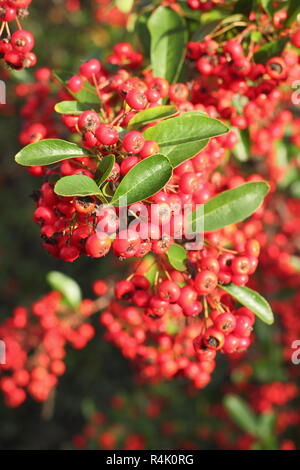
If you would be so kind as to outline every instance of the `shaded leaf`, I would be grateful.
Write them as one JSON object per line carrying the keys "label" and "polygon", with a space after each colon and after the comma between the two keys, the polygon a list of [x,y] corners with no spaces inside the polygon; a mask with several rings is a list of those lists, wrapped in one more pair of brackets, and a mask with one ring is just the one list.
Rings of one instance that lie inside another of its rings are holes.
{"label": "shaded leaf", "polygon": [[66,176],[58,180],[54,188],[55,193],[61,196],[69,197],[76,196],[80,196],[101,195],[101,191],[96,183],[93,179],[88,176],[84,175],[69,175],[71,176]]}
{"label": "shaded leaf", "polygon": [[56,291],[60,292],[63,296],[63,300],[72,308],[78,308],[82,298],[81,290],[77,282],[70,277],[60,272],[56,271],[52,271],[47,274],[47,281],[51,288]]}
{"label": "shaded leaf", "polygon": [[224,406],[232,419],[243,431],[250,434],[255,437],[257,436],[258,432],[258,424],[256,415],[252,411],[248,404],[242,399],[236,395],[230,394],[225,396],[224,401]]}
{"label": "shaded leaf", "polygon": [[[113,167],[115,163],[115,155],[111,154],[109,155],[104,156],[98,167],[97,172],[96,178],[98,186],[99,186],[105,182],[110,175],[112,171]],[[99,178],[98,180],[98,176],[99,174]]]}
{"label": "shaded leaf", "polygon": [[276,56],[280,56],[284,49],[288,41],[288,38],[284,37],[277,40],[266,44],[262,46],[259,50],[255,52],[254,57],[255,62],[258,63],[264,64],[271,58]]}
{"label": "shaded leaf", "polygon": [[149,108],[145,110],[139,112],[132,117],[128,124],[128,130],[137,129],[141,128],[150,123],[155,121],[164,119],[173,115],[176,114],[177,110],[176,106],[167,105],[158,106],[153,108]]}
{"label": "shaded leaf", "polygon": [[171,245],[169,249],[166,253],[168,260],[172,267],[178,271],[185,271],[186,267],[185,263],[187,259],[187,254],[185,248],[182,246],[175,243]]}
{"label": "shaded leaf", "polygon": [[159,6],[154,12],[149,19],[147,23],[151,38],[151,63],[154,76],[166,78],[171,83],[176,82],[179,75],[184,60],[185,46],[187,39],[186,27],[184,21],[180,15],[171,8]]}

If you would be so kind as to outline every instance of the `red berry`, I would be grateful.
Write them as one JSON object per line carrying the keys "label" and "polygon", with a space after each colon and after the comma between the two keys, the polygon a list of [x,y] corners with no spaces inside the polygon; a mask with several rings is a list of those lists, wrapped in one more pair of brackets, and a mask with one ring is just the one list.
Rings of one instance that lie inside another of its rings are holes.
{"label": "red berry", "polygon": [[148,101],[146,95],[138,90],[139,89],[132,89],[127,93],[126,97],[126,101],[129,106],[133,109],[139,111],[145,109],[148,103]]}
{"label": "red berry", "polygon": [[96,59],[92,59],[87,62],[83,63],[80,67],[80,74],[87,78],[91,78],[92,76],[97,74],[100,71],[101,67],[100,62]]}
{"label": "red berry", "polygon": [[85,197],[76,197],[75,200],[74,205],[77,212],[84,214],[91,214],[95,209],[96,205],[96,201],[95,197],[87,196]]}
{"label": "red berry", "polygon": [[108,290],[108,287],[106,282],[101,280],[95,280],[93,284],[93,290],[94,294],[98,296],[102,296],[106,294]]}
{"label": "red berry", "polygon": [[140,132],[136,131],[129,131],[124,137],[122,143],[123,147],[126,152],[133,153],[139,153],[142,149],[144,145],[145,141],[143,136]]}
{"label": "red berry", "polygon": [[196,275],[195,282],[195,288],[199,294],[205,295],[210,293],[214,290],[215,290],[218,284],[218,277],[214,272],[208,271],[202,271]]}
{"label": "red berry", "polygon": [[118,300],[126,300],[130,299],[135,291],[135,287],[133,283],[130,281],[124,280],[118,282],[115,287],[115,294]]}
{"label": "red berry", "polygon": [[11,38],[11,43],[13,47],[17,52],[24,53],[29,52],[33,49],[34,45],[34,39],[33,35],[29,32],[24,30],[19,30],[15,32],[14,32]]}
{"label": "red berry", "polygon": [[222,349],[222,348],[224,344],[225,338],[223,333],[217,329],[213,327],[209,327],[206,331],[203,336],[203,341],[204,345],[208,347],[209,349],[218,350]]}
{"label": "red berry", "polygon": [[159,284],[158,289],[158,296],[163,300],[167,301],[171,303],[175,302],[179,299],[181,292],[180,287],[174,282],[170,280],[164,280]]}
{"label": "red berry", "polygon": [[153,155],[159,153],[159,145],[153,140],[146,140],[144,143],[143,147],[139,153],[141,158],[143,159]]}
{"label": "red berry", "polygon": [[60,258],[65,261],[70,262],[72,262],[77,259],[80,255],[80,253],[77,247],[73,246],[64,246],[66,247],[62,247],[59,253]]}
{"label": "red berry", "polygon": [[74,75],[68,80],[67,85],[70,90],[74,93],[76,93],[80,91],[83,87],[83,79],[78,75]]}
{"label": "red berry", "polygon": [[92,257],[95,258],[99,258],[104,256],[109,252],[111,245],[111,240],[108,235],[102,232],[96,232],[96,233],[92,235],[87,239],[85,247],[87,255]]}
{"label": "red berry", "polygon": [[124,230],[119,233],[113,243],[113,249],[115,254],[120,257],[124,258],[133,257],[138,250],[140,246],[141,241],[138,233],[134,231],[129,229],[130,230]]}
{"label": "red berry", "polygon": [[214,321],[214,325],[217,329],[221,331],[226,335],[230,333],[235,329],[236,325],[236,319],[234,315],[230,313],[224,313],[219,315],[218,315]]}
{"label": "red berry", "polygon": [[83,132],[92,131],[90,132],[95,132],[100,123],[100,119],[98,114],[94,111],[92,110],[84,111],[80,116],[78,121],[78,125],[79,129]]}
{"label": "red berry", "polygon": [[117,129],[113,127],[106,124],[100,124],[100,125],[96,130],[95,134],[99,142],[103,145],[113,145],[117,143],[119,139],[119,135]]}

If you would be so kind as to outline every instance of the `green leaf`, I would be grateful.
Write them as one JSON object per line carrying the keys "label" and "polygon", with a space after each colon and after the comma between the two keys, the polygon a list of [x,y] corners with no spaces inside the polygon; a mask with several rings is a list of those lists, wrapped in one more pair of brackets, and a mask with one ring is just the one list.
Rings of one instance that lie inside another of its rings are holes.
{"label": "green leaf", "polygon": [[58,180],[54,188],[55,193],[61,196],[69,197],[76,196],[80,196],[101,195],[101,191],[94,180],[88,176],[84,175],[69,175],[71,176],[66,176]]}
{"label": "green leaf", "polygon": [[179,75],[184,60],[185,46],[187,39],[187,33],[185,23],[180,15],[170,8],[161,6],[154,11],[148,21],[148,27],[151,38],[151,63],[154,76],[166,78],[171,83],[176,82]]}
{"label": "green leaf", "polygon": [[136,22],[135,27],[135,31],[138,37],[143,49],[145,58],[150,58],[150,47],[151,39],[149,31],[147,26],[148,18],[149,18],[151,13],[147,12],[142,15],[139,15]]}
{"label": "green leaf", "polygon": [[247,287],[243,286],[238,286],[232,283],[228,285],[220,285],[220,287],[234,298],[242,305],[246,307],[254,313],[260,320],[269,325],[272,325],[274,322],[274,316],[271,308],[268,302],[258,293]]}
{"label": "green leaf", "polygon": [[163,105],[152,108],[147,109],[139,112],[132,117],[128,124],[128,130],[137,129],[143,127],[148,124],[155,121],[164,119],[173,115],[176,114],[177,110],[175,106],[167,105]]}
{"label": "green leaf", "polygon": [[74,143],[73,143],[59,139],[45,139],[38,142],[30,144],[25,147],[20,151],[19,151],[15,157],[15,161],[19,164],[25,166],[40,166],[49,165],[63,160],[86,156],[88,152]]}
{"label": "green leaf", "polygon": [[300,13],[300,7],[299,0],[289,0],[289,3],[287,15],[286,26],[289,26],[297,20],[297,17]]}
{"label": "green leaf", "polygon": [[144,200],[160,191],[167,183],[170,179],[172,175],[172,168],[168,159],[164,155],[156,154],[141,161],[130,170],[125,176],[119,185],[115,193],[111,202],[116,206],[126,203],[119,199],[125,197],[127,198],[126,204],[129,205]]}
{"label": "green leaf", "polygon": [[251,434],[252,436],[256,437],[258,433],[258,424],[256,415],[252,411],[246,402],[238,396],[233,394],[225,395],[224,402],[224,406],[232,419],[241,429],[247,433]]}
{"label": "green leaf", "polygon": [[144,275],[148,280],[152,286],[154,285],[157,273],[159,271],[159,267],[154,256],[151,253],[146,255],[143,259],[143,267],[145,267],[145,271]]}
{"label": "green leaf", "polygon": [[244,220],[257,210],[262,203],[264,198],[269,190],[269,185],[265,182],[248,182],[236,188],[222,192],[208,201],[204,206],[204,212],[201,206],[192,213],[192,232],[196,231],[196,226],[201,226],[204,222],[204,231],[207,232],[218,230],[226,226],[240,222]]}
{"label": "green leaf", "polygon": [[132,9],[134,2],[134,0],[116,0],[116,5],[119,10],[124,13],[129,13]]}
{"label": "green leaf", "polygon": [[264,45],[256,52],[255,51],[254,58],[255,62],[258,63],[264,64],[271,58],[276,56],[280,56],[284,49],[288,41],[288,38],[284,37],[282,38],[281,38],[276,41],[271,42]]}
{"label": "green leaf", "polygon": [[63,101],[58,103],[57,103],[54,108],[57,113],[62,114],[80,115],[82,112],[88,110],[93,109],[94,105],[91,103],[80,103],[77,101]]}
{"label": "green leaf", "polygon": [[192,37],[191,41],[195,42],[199,42],[201,41],[208,35],[215,31],[217,27],[221,22],[220,18],[219,20],[215,20],[207,22],[201,25],[195,32]]}
{"label": "green leaf", "polygon": [[112,170],[115,163],[115,155],[111,154],[106,156],[105,155],[98,167],[97,172],[97,176],[99,174],[100,177],[98,181],[96,176],[97,183],[100,187],[107,179],[110,175]]}
{"label": "green leaf", "polygon": [[245,162],[249,160],[250,152],[250,140],[249,131],[248,129],[240,130],[236,129],[235,132],[237,133],[239,140],[233,150],[233,153],[237,160],[241,162]]}
{"label": "green leaf", "polygon": [[258,417],[258,433],[260,440],[262,444],[262,448],[266,450],[274,450],[278,449],[278,445],[276,437],[275,427],[276,421],[276,417],[273,412],[269,413],[264,413]]}
{"label": "green leaf", "polygon": [[234,9],[234,13],[240,13],[247,17],[249,17],[250,12],[251,13],[253,6],[253,1],[255,0],[238,0],[235,5]]}
{"label": "green leaf", "polygon": [[266,12],[267,12],[270,17],[272,17],[275,11],[275,9],[273,5],[274,1],[275,0],[261,0],[261,4]]}
{"label": "green leaf", "polygon": [[72,308],[77,309],[82,299],[81,289],[80,288],[76,281],[62,273],[57,271],[52,271],[47,274],[47,281],[51,288],[59,292],[63,295],[63,300]]}
{"label": "green leaf", "polygon": [[84,88],[76,93],[73,92],[68,88],[67,83],[68,79],[74,75],[72,73],[64,71],[59,72],[55,71],[52,73],[57,80],[70,94],[72,96],[80,103],[87,103],[90,105],[92,104],[100,106],[99,105],[100,102],[94,87],[87,81],[84,82]]}
{"label": "green leaf", "polygon": [[179,271],[186,271],[186,267],[185,263],[187,259],[187,254],[185,249],[183,246],[176,244],[172,244],[166,254],[169,262],[173,268]]}
{"label": "green leaf", "polygon": [[146,140],[154,140],[159,144],[161,152],[168,157],[171,163],[174,168],[199,153],[207,144],[209,138],[226,133],[228,129],[223,123],[215,119],[210,118],[203,113],[197,112],[187,112],[180,116],[168,119],[157,124],[147,129],[143,134]]}

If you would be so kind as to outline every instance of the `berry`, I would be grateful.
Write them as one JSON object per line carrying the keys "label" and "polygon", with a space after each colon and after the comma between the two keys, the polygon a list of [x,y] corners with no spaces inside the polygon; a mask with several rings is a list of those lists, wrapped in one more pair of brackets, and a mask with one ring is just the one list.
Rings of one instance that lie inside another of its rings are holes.
{"label": "berry", "polygon": [[126,152],[133,153],[139,153],[142,149],[144,145],[145,141],[143,136],[140,132],[136,131],[129,131],[124,137],[122,143],[123,147]]}
{"label": "berry", "polygon": [[169,280],[165,280],[160,283],[158,287],[158,295],[161,299],[172,303],[177,301],[179,299],[180,295],[180,289],[178,285],[174,282]]}
{"label": "berry", "polygon": [[210,271],[202,271],[196,275],[195,282],[195,288],[199,294],[206,295],[213,291],[217,286],[218,282],[218,277],[214,272]]}
{"label": "berry", "polygon": [[129,106],[133,109],[138,111],[142,110],[146,108],[148,102],[147,98],[145,94],[136,89],[132,89],[127,93],[126,97],[126,101]]}
{"label": "berry", "polygon": [[87,255],[95,258],[99,258],[105,256],[108,252],[110,248],[111,244],[111,240],[108,235],[102,232],[96,232],[96,233],[88,237],[86,241],[85,247]]}
{"label": "berry", "polygon": [[223,347],[225,340],[224,334],[222,332],[215,328],[212,327],[207,329],[203,336],[203,341],[204,345],[210,349],[215,350],[219,350]]}
{"label": "berry", "polygon": [[11,43],[13,47],[17,52],[24,53],[29,52],[33,49],[34,45],[34,39],[33,35],[29,32],[24,30],[21,30],[14,32],[11,38]]}
{"label": "berry", "polygon": [[107,146],[113,145],[117,143],[119,139],[119,135],[117,130],[115,128],[105,124],[101,124],[96,130],[95,134],[100,144],[105,145],[109,145]]}

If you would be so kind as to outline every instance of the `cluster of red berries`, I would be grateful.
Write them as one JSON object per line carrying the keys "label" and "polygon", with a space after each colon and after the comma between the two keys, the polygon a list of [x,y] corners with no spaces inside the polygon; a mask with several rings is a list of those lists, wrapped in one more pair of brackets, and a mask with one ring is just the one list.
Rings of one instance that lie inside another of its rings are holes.
{"label": "cluster of red berries", "polygon": [[[30,32],[23,29],[19,21],[28,15],[27,7],[30,5],[32,0],[0,0],[0,58],[2,58],[9,67],[18,70],[36,65],[37,60],[36,55],[32,52],[34,45],[34,37]],[[16,21],[17,26],[17,30],[11,33],[9,24],[13,21]]]}
{"label": "cluster of red berries", "polygon": [[4,394],[6,404],[11,407],[16,407],[24,402],[28,393],[36,400],[41,402],[46,400],[57,383],[58,377],[64,374],[66,368],[64,360],[66,355],[66,347],[69,343],[75,349],[83,349],[94,335],[94,328],[88,321],[88,317],[93,313],[94,303],[88,299],[83,300],[76,311],[69,308],[62,301],[61,295],[54,290],[32,304],[29,309],[22,306],[15,308],[12,317],[5,320],[0,326],[0,336],[5,345],[5,359],[1,365],[0,388]]}
{"label": "cluster of red berries", "polygon": [[[259,252],[259,243],[254,239],[247,239],[242,231],[231,232],[224,229],[223,233],[207,236],[207,246],[201,250],[188,252],[187,272],[180,272],[171,268],[161,255],[157,261],[157,276],[152,286],[147,278],[147,271],[156,265],[156,260],[149,264],[148,259],[138,265],[137,274],[132,275],[126,280],[118,282],[115,287],[116,300],[101,316],[101,322],[108,330],[106,337],[120,348],[123,354],[135,362],[143,379],[154,381],[162,377],[169,378],[179,375],[189,377],[198,389],[206,386],[215,367],[216,351],[231,354],[245,351],[251,343],[251,334],[255,319],[254,314],[246,308],[236,309],[233,300],[218,287],[232,281],[238,285],[243,285],[248,282],[248,275],[253,274],[256,269]],[[240,252],[223,248],[222,243],[226,244],[230,241],[235,249],[239,248]]]}
{"label": "cluster of red berries", "polygon": [[[220,163],[224,157],[227,149],[232,148],[238,139],[233,132],[222,137],[211,140],[206,150],[176,169],[172,178],[166,187],[143,204],[136,203],[130,207],[131,217],[138,217],[146,211],[147,219],[152,224],[142,223],[138,231],[129,229],[125,233],[119,232],[118,210],[114,211],[101,207],[97,199],[93,197],[79,198],[68,198],[55,196],[51,183],[45,183],[36,198],[38,207],[34,217],[36,222],[42,225],[41,234],[45,242],[45,246],[51,254],[67,261],[74,261],[81,253],[93,257],[101,257],[107,253],[112,245],[114,253],[121,258],[136,256],[143,256],[151,250],[158,254],[166,253],[174,239],[180,238],[184,221],[183,213],[185,204],[203,204],[219,190],[209,182],[209,175]],[[95,178],[97,174],[97,167],[100,159],[109,154],[115,154],[116,161],[108,178],[106,187],[109,192],[113,191],[128,172],[143,159],[159,152],[159,145],[154,140],[145,140],[140,132],[132,130],[122,136],[119,125],[125,128],[136,112],[158,105],[160,101],[168,96],[178,103],[180,113],[182,97],[182,86],[170,86],[165,79],[153,78],[151,74],[144,80],[131,76],[124,68],[112,75],[94,58],[80,65],[79,74],[71,77],[67,84],[71,93],[79,93],[87,84],[93,87],[104,105],[102,110],[107,119],[103,121],[95,110],[87,110],[78,115],[63,115],[62,120],[71,133],[80,133],[83,146],[94,153],[95,157],[78,158],[64,161],[54,168],[31,167],[30,172],[38,176],[43,175],[46,180],[55,176],[65,176],[82,174]],[[49,125],[34,112],[41,101],[29,98],[22,111],[27,116],[38,116],[38,122],[28,123],[21,135],[22,141],[33,142],[52,135],[52,120]],[[130,58],[130,68],[134,61],[140,61],[140,57],[126,42],[114,46],[114,56]],[[48,84],[40,84],[37,96],[46,96],[48,89]],[[52,106],[50,97],[43,105]],[[191,103],[188,109],[195,109]],[[116,109],[116,99],[120,105]],[[112,108],[112,102],[117,111]],[[168,232],[164,229],[167,225]]]}

